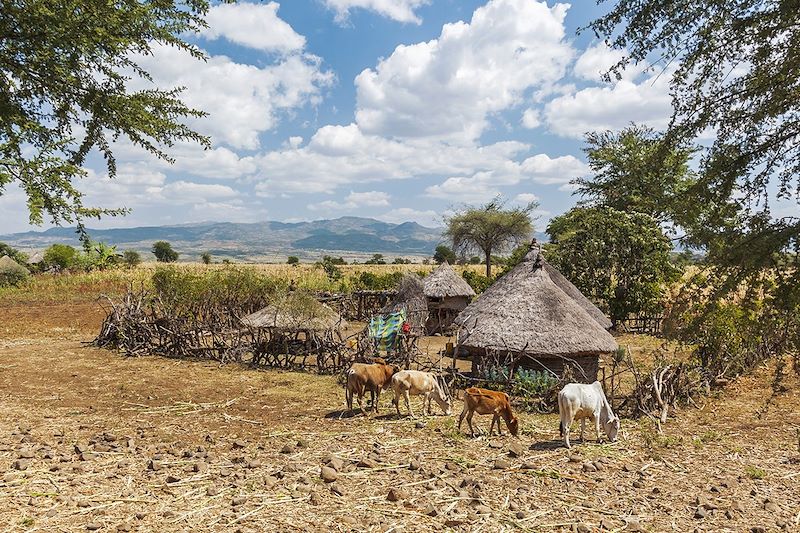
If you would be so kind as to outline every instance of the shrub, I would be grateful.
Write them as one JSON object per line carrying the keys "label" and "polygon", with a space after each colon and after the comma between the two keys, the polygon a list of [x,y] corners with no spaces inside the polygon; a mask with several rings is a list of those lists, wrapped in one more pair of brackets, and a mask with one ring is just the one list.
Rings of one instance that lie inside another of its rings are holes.
{"label": "shrub", "polygon": [[68,270],[74,268],[78,260],[78,253],[76,249],[71,246],[63,244],[53,244],[44,251],[43,262],[47,268],[51,268],[60,271]]}
{"label": "shrub", "polygon": [[125,265],[132,268],[136,266],[142,262],[141,256],[137,251],[133,250],[126,250],[123,252],[123,256],[122,260]]}
{"label": "shrub", "polygon": [[287,264],[292,265],[298,265],[300,261],[299,262],[299,257],[295,256],[289,256],[287,259]]}
{"label": "shrub", "polygon": [[391,290],[397,287],[403,276],[403,272],[393,272],[382,274],[376,274],[372,272],[362,272],[357,278],[353,280],[353,285],[360,289],[367,290]]}
{"label": "shrub", "polygon": [[16,286],[26,279],[29,275],[29,271],[7,255],[0,258],[0,287],[7,286]]}
{"label": "shrub", "polygon": [[466,282],[470,285],[477,294],[484,292],[492,284],[494,280],[484,275],[466,269],[462,274],[462,276]]}
{"label": "shrub", "polygon": [[179,254],[173,250],[170,243],[166,241],[156,241],[152,247],[152,253],[155,255],[158,262],[164,262],[168,263],[177,261]]}
{"label": "shrub", "polygon": [[202,263],[206,265],[211,264],[212,260],[212,256],[209,252],[205,252],[201,254],[201,259]]}

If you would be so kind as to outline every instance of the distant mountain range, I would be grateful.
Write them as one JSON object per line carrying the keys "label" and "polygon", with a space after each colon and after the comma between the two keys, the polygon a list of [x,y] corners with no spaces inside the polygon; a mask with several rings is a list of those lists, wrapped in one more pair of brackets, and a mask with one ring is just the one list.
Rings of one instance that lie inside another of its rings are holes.
{"label": "distant mountain range", "polygon": [[[216,258],[228,258],[243,261],[285,261],[287,255],[296,255],[305,260],[316,260],[324,254],[341,255],[348,259],[364,259],[375,253],[382,253],[390,260],[396,257],[430,257],[437,245],[443,242],[442,228],[428,228],[413,222],[393,224],[369,218],[343,217],[338,219],[293,223],[271,221],[252,223],[211,222],[181,225],[88,230],[92,239],[117,246],[118,250],[132,249],[149,254],[153,241],[166,240],[181,254],[181,260],[194,260],[207,250]],[[33,231],[0,236],[1,241],[26,250],[39,250],[55,243],[79,245],[75,228],[52,228],[41,232]]]}

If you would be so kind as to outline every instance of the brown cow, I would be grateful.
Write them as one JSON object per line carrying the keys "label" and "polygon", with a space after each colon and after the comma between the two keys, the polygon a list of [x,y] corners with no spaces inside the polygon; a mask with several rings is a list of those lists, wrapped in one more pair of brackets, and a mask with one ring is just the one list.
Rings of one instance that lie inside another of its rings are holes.
{"label": "brown cow", "polygon": [[363,396],[367,390],[371,393],[373,411],[377,414],[380,394],[381,390],[386,389],[390,386],[392,376],[399,371],[399,366],[386,364],[382,359],[375,359],[375,363],[370,364],[364,363],[354,363],[347,372],[347,381],[345,394],[348,410],[353,410],[353,394],[357,395],[358,405],[362,412],[366,414],[362,404]]}
{"label": "brown cow", "polygon": [[492,414],[493,418],[490,427],[490,437],[492,434],[495,423],[497,424],[498,432],[502,437],[500,422],[500,417],[503,418],[509,430],[513,436],[517,436],[518,432],[518,419],[512,412],[508,395],[504,393],[480,388],[469,388],[464,391],[464,408],[460,416],[458,426],[459,432],[464,418],[466,416],[472,438],[474,435],[474,430],[471,422],[475,411],[479,414]]}

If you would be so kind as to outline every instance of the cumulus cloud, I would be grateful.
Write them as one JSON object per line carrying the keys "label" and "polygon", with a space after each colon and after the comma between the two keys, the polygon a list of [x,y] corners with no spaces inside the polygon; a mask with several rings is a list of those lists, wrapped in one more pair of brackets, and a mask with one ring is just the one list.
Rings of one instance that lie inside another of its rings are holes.
{"label": "cumulus cloud", "polygon": [[[573,72],[576,77],[591,81],[601,82],[603,76],[609,69],[620,61],[625,55],[621,50],[613,49],[604,43],[599,43],[586,49],[579,57],[573,67]],[[635,75],[636,72],[629,70],[628,75]]]}
{"label": "cumulus cloud", "polygon": [[244,2],[232,4],[221,4],[210,7],[206,20],[208,27],[200,32],[200,36],[210,40],[221,38],[246,47],[269,52],[287,53],[302,50],[305,45],[305,38],[294,31],[290,25],[278,17],[277,12],[280,6],[277,2],[270,2],[266,4],[256,4]]}
{"label": "cumulus cloud", "polygon": [[[181,98],[187,105],[207,112],[208,116],[188,121],[190,125],[205,134],[210,135],[215,143],[223,143],[238,149],[257,149],[259,145],[259,134],[276,126],[280,114],[305,105],[319,103],[321,89],[331,84],[335,78],[332,73],[321,69],[321,59],[307,54],[296,54],[282,58],[277,63],[261,67],[239,63],[225,56],[212,56],[204,63],[200,63],[186,52],[169,46],[155,46],[152,56],[139,56],[136,61],[152,75],[156,86],[164,88],[173,87],[187,87]],[[141,82],[143,87],[151,86]]]}
{"label": "cumulus cloud", "polygon": [[539,111],[534,108],[530,108],[524,111],[521,122],[524,127],[530,129],[536,128],[541,124]]}
{"label": "cumulus cloud", "polygon": [[388,206],[390,197],[388,193],[380,191],[353,192],[351,191],[349,195],[345,197],[343,201],[328,200],[314,204],[308,204],[308,210],[315,211],[331,212],[336,211],[347,211],[362,207],[373,207]]}
{"label": "cumulus cloud", "polygon": [[462,142],[476,140],[487,127],[491,115],[520,104],[526,91],[537,89],[553,84],[562,77],[572,56],[572,49],[564,39],[564,18],[569,5],[557,4],[550,9],[545,3],[526,0],[493,0],[474,12],[471,21],[445,24],[438,38],[427,42],[398,46],[390,56],[379,63],[375,69],[366,69],[356,77],[357,102],[356,119],[359,128],[365,133],[401,138],[436,138]]}
{"label": "cumulus cloud", "polygon": [[623,128],[632,121],[659,129],[666,127],[672,112],[671,99],[669,92],[669,81],[671,77],[667,72],[647,77],[640,82],[624,79],[609,85],[589,87],[576,92],[558,97],[547,103],[544,110],[544,116],[550,130],[557,134],[568,137],[581,138],[586,132],[600,130]]}
{"label": "cumulus cloud", "polygon": [[409,221],[413,221],[425,226],[434,227],[442,225],[442,213],[438,213],[433,210],[421,210],[405,207],[401,207],[389,211],[376,216],[377,219],[387,222],[394,223],[400,223]]}
{"label": "cumulus cloud", "polygon": [[513,200],[515,203],[527,205],[533,202],[538,202],[539,198],[535,194],[529,193],[521,193],[516,195]]}
{"label": "cumulus cloud", "polygon": [[373,11],[385,17],[399,22],[419,24],[421,21],[414,11],[421,6],[429,3],[429,0],[325,0],[325,4],[336,13],[336,20],[339,22],[346,22],[348,18],[350,10],[355,9],[365,9]]}

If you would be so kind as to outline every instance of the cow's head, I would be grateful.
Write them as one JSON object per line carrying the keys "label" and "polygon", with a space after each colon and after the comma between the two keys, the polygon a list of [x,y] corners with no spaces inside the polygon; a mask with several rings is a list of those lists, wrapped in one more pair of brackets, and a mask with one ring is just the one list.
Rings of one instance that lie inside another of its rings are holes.
{"label": "cow's head", "polygon": [[516,416],[512,416],[510,420],[508,420],[507,424],[508,428],[512,435],[512,436],[516,437],[518,434],[519,425],[519,421],[517,417]]}
{"label": "cow's head", "polygon": [[604,423],[604,430],[610,441],[614,442],[617,438],[620,427],[620,419],[616,416],[614,416]]}

